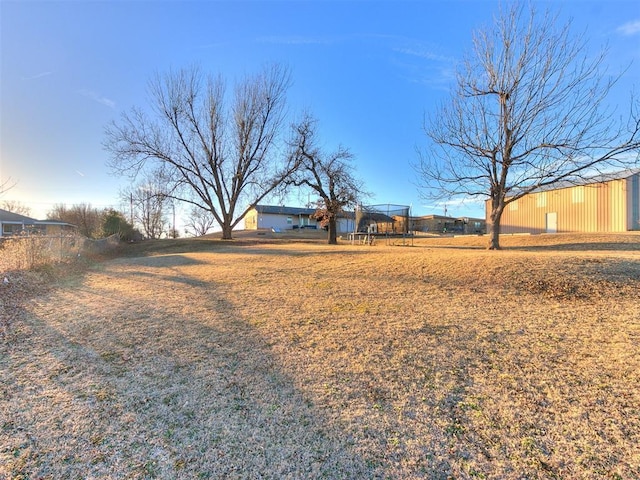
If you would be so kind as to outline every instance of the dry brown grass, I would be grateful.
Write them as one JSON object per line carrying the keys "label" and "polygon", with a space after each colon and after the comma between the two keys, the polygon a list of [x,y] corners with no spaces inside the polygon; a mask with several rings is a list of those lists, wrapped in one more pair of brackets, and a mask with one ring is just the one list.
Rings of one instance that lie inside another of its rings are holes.
{"label": "dry brown grass", "polygon": [[137,246],[121,258],[100,263],[82,275],[75,275],[27,303],[0,350],[0,478],[507,478],[628,479],[640,476],[640,235],[504,237],[505,252],[481,250],[486,238],[416,239],[413,247],[326,245],[292,238],[243,237],[231,243],[208,239],[157,242]]}

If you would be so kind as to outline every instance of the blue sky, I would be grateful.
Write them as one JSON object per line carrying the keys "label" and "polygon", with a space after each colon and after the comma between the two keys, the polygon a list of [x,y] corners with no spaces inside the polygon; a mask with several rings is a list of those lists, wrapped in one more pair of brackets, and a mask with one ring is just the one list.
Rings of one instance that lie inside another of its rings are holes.
{"label": "blue sky", "polygon": [[[32,208],[32,216],[42,218],[55,203],[89,203],[100,208],[110,206],[120,209],[119,190],[128,180],[109,175],[102,145],[105,125],[133,106],[146,106],[146,82],[156,72],[196,64],[206,71],[222,74],[230,83],[245,74],[257,72],[264,63],[279,62],[291,68],[293,83],[289,93],[289,112],[294,115],[307,108],[320,120],[320,134],[328,151],[342,143],[355,155],[357,172],[374,195],[370,202],[412,205],[412,214],[443,213],[443,206],[430,204],[420,198],[410,163],[417,159],[416,149],[426,143],[422,128],[423,116],[447,96],[457,64],[471,47],[472,30],[488,25],[498,9],[498,1],[198,1],[0,1],[0,179],[18,182],[0,200],[18,200]],[[607,44],[609,71],[615,74],[628,67],[611,96],[611,104],[624,110],[633,87],[640,95],[640,2],[630,0],[596,1],[536,2],[537,7],[559,11],[562,19],[572,18],[575,34],[586,32],[588,43],[595,52]],[[449,205],[448,213],[455,216],[483,216],[482,208],[472,205]]]}

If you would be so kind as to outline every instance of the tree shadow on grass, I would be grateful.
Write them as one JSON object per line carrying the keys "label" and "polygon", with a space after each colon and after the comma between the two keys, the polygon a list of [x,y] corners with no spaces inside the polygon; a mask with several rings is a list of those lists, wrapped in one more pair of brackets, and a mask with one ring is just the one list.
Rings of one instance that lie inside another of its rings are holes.
{"label": "tree shadow on grass", "polygon": [[81,284],[78,288],[54,291],[35,301],[28,309],[2,361],[3,383],[0,410],[4,418],[1,433],[6,440],[0,455],[0,476],[41,478],[375,478],[375,473],[356,452],[349,438],[341,438],[337,429],[295,388],[294,381],[283,372],[265,340],[217,290],[216,284],[176,283],[172,275],[157,279],[185,292],[176,297],[152,288],[142,296],[133,279],[96,274],[102,281]]}

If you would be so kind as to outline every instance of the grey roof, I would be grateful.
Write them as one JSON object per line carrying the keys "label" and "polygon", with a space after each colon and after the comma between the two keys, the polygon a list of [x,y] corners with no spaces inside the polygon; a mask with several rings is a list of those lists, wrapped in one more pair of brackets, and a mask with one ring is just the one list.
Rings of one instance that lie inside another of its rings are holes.
{"label": "grey roof", "polygon": [[49,225],[74,226],[74,225],[69,223],[57,220],[37,220],[23,215],[17,214],[0,208],[0,222],[7,223],[19,224],[32,225]]}
{"label": "grey roof", "polygon": [[32,224],[37,223],[37,220],[23,215],[17,214],[0,208],[0,221],[4,222],[17,223]]}
{"label": "grey roof", "polygon": [[316,212],[316,209],[306,208],[293,207],[281,206],[257,205],[255,208],[258,213],[267,214],[295,215],[310,215]]}

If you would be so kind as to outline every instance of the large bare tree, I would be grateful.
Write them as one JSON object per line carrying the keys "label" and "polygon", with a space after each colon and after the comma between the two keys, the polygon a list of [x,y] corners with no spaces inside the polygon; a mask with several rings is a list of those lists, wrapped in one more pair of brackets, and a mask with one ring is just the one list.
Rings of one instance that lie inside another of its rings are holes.
{"label": "large bare tree", "polygon": [[350,151],[341,146],[333,152],[327,154],[320,148],[317,136],[317,122],[311,115],[305,114],[301,121],[293,126],[293,137],[290,143],[291,151],[290,155],[291,163],[298,167],[295,173],[290,176],[288,183],[298,186],[306,187],[319,197],[315,216],[328,230],[328,244],[337,244],[337,217],[348,207],[355,208],[359,199],[366,195],[363,189],[361,181],[354,176],[354,169],[351,162],[353,157]]}
{"label": "large bare tree", "polygon": [[232,231],[250,209],[280,186],[294,167],[286,164],[286,153],[277,148],[285,114],[286,95],[290,82],[289,70],[279,65],[272,65],[236,84],[232,100],[228,102],[225,83],[221,76],[206,76],[197,68],[188,68],[156,76],[150,83],[149,92],[152,111],[148,114],[139,109],[135,109],[107,127],[104,147],[113,155],[110,164],[114,172],[135,174],[145,168],[161,169],[167,181],[167,193],[170,197],[211,212],[221,227],[223,240],[232,238]]}
{"label": "large bare tree", "polygon": [[550,13],[540,14],[517,3],[509,3],[496,19],[493,27],[474,33],[472,50],[457,73],[456,85],[449,100],[425,121],[425,131],[431,147],[422,152],[417,167],[424,196],[431,199],[489,198],[488,209],[491,230],[489,248],[498,250],[501,215],[508,204],[535,190],[562,181],[577,182],[586,176],[627,167],[638,161],[640,119],[632,101],[623,113],[627,121],[619,121],[607,104],[607,96],[618,78],[607,76],[604,67],[605,52],[592,57],[583,36],[572,36],[569,23],[559,27],[557,17]]}

